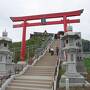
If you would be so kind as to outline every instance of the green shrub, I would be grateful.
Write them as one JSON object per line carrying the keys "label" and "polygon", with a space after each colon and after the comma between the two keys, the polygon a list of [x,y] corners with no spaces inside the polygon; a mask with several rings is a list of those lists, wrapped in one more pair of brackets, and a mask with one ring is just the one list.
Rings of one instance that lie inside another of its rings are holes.
{"label": "green shrub", "polygon": [[85,67],[86,65],[87,70],[90,70],[90,58],[86,58],[84,61]]}

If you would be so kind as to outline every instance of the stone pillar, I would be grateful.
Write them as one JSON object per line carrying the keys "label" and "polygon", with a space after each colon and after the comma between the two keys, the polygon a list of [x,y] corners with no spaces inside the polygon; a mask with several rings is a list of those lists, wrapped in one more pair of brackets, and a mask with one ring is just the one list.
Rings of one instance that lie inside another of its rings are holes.
{"label": "stone pillar", "polygon": [[[67,54],[67,68],[66,73],[76,73],[77,72],[76,69],[76,54]],[[73,60],[72,61],[72,59],[73,59]]]}

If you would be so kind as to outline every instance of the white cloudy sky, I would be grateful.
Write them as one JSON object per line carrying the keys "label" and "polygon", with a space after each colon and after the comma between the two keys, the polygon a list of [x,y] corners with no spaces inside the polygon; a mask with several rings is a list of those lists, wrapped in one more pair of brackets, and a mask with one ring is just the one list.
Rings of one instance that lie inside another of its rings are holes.
{"label": "white cloudy sky", "polygon": [[[90,16],[89,18],[90,14],[90,0],[0,0],[0,37],[2,33],[2,32],[6,29],[8,33],[10,38],[12,38],[13,41],[20,41],[22,38],[22,30],[21,28],[13,29],[12,26],[13,24],[9,17],[14,16],[20,16],[33,15],[42,14],[51,13],[55,13],[69,11],[75,10],[84,9],[84,10],[83,14],[79,17],[77,17],[81,19],[81,23],[79,24],[77,24],[73,25],[73,27],[74,31],[78,31],[82,32],[82,38],[90,40]],[[50,25],[52,26],[47,26],[31,27],[27,28],[27,39],[29,38],[29,34],[34,32],[35,31],[42,31],[47,30],[49,32],[54,32],[56,33],[58,31],[63,30],[63,25],[52,25],[54,26]]]}

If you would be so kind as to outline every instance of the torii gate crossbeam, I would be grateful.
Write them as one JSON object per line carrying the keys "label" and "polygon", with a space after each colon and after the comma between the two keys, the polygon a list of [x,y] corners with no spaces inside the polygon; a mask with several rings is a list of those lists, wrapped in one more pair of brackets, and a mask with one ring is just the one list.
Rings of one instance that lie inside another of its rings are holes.
{"label": "torii gate crossbeam", "polygon": [[[13,28],[18,28],[23,27],[22,43],[21,49],[21,53],[20,57],[23,62],[25,58],[26,41],[26,27],[36,26],[47,25],[62,24],[64,25],[64,32],[67,32],[67,24],[70,23],[79,23],[80,21],[80,19],[70,19],[72,20],[67,19],[67,17],[80,16],[81,14],[82,12],[83,14],[83,9],[80,10],[68,12],[58,13],[47,14],[37,15],[29,16],[15,17],[10,17],[13,22],[17,22],[22,21],[24,22],[20,24],[15,24],[14,23]],[[55,21],[42,22],[28,23],[27,21],[33,20],[46,19],[50,19],[51,18],[63,18],[63,20]]]}

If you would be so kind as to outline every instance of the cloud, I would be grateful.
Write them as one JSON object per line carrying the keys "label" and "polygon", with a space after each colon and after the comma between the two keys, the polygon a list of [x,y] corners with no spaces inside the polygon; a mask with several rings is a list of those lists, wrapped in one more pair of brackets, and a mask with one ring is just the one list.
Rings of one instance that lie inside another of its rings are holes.
{"label": "cloud", "polygon": [[[0,0],[0,35],[5,28],[6,28],[9,34],[9,38],[10,36],[13,40],[14,41],[20,41],[22,38],[22,28],[20,29],[21,28],[13,29],[12,27],[13,23],[10,19],[9,17],[14,16],[20,16],[33,15],[42,14],[51,13],[62,12],[76,10],[80,9],[84,9],[84,13],[79,17],[81,19],[81,23],[79,24],[77,24],[73,25],[73,27],[75,31],[79,31],[82,32],[82,37],[90,40],[89,38],[90,32],[89,23],[90,25],[90,17],[89,19],[90,13],[90,6],[89,4],[90,0],[82,0],[84,1],[80,0]],[[49,32],[56,32],[60,30],[63,30],[63,25],[55,25],[53,26],[36,27],[29,27],[27,30],[27,40],[29,37],[29,33],[31,33],[35,31],[44,31],[46,28],[48,31]]]}

